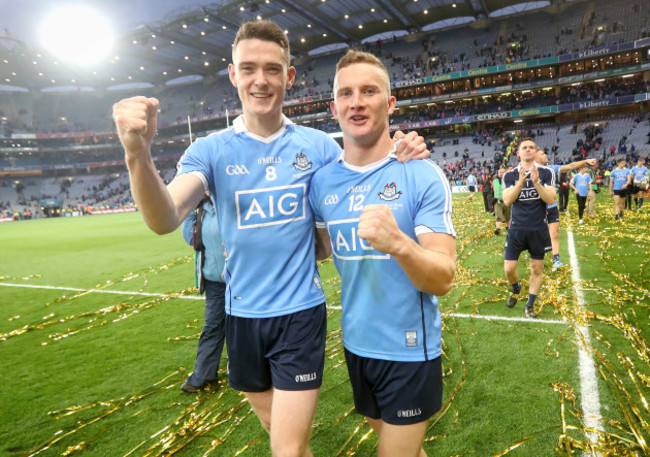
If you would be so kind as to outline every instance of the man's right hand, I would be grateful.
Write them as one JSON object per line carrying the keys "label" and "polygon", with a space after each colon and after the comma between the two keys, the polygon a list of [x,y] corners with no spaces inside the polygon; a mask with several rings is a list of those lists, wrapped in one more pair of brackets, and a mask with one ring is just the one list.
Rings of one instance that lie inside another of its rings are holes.
{"label": "man's right hand", "polygon": [[113,118],[115,122],[120,140],[125,150],[127,160],[141,158],[145,154],[150,154],[152,141],[156,133],[157,117],[159,102],[156,98],[149,98],[142,96],[138,96],[121,100],[113,106]]}

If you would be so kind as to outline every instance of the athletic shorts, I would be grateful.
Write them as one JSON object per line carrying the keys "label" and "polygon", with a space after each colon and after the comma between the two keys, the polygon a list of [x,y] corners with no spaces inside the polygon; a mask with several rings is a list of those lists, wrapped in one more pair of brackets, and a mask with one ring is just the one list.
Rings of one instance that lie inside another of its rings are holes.
{"label": "athletic shorts", "polygon": [[528,251],[531,259],[539,260],[543,260],[545,253],[552,250],[551,239],[547,227],[539,230],[523,229],[518,229],[511,226],[507,234],[504,256],[505,260],[518,260],[520,255],[524,251]]}
{"label": "athletic shorts", "polygon": [[634,195],[643,190],[641,189],[633,183],[631,183],[628,187],[630,196],[631,195]]}
{"label": "athletic shorts", "polygon": [[226,315],[226,337],[228,357],[228,377],[230,386],[234,389],[245,392],[264,392],[273,387],[281,390],[296,391],[315,389],[321,386],[323,374],[327,316],[325,303],[318,306],[287,315],[268,318],[246,318]]}
{"label": "athletic shorts", "polygon": [[557,205],[554,206],[550,208],[547,208],[547,220],[548,224],[555,223],[559,223],[560,219],[559,210]]}
{"label": "athletic shorts", "polygon": [[623,198],[627,197],[628,193],[628,189],[626,188],[627,189],[613,190],[613,194],[622,198]]}
{"label": "athletic shorts", "polygon": [[360,414],[373,419],[380,419],[389,424],[398,425],[406,425],[418,423],[427,420],[441,408],[443,387],[442,378],[441,356],[429,361],[415,362],[389,361],[358,356],[346,349],[345,354],[350,380],[352,385],[355,409]]}
{"label": "athletic shorts", "polygon": [[476,192],[476,187],[474,186],[469,186],[469,192]]}
{"label": "athletic shorts", "polygon": [[494,206],[494,210],[496,218],[496,221],[501,222],[508,222],[510,219],[510,208],[501,201],[498,201]]}

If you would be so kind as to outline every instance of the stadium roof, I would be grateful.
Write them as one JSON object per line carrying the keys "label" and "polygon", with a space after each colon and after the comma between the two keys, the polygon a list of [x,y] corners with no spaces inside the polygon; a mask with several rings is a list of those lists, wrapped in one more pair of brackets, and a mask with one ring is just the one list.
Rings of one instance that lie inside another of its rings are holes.
{"label": "stadium roof", "polygon": [[549,6],[550,1],[474,0],[308,0],[222,0],[210,2],[179,0],[96,0],[91,4],[105,13],[116,30],[117,38],[110,57],[90,66],[79,67],[54,58],[36,39],[39,20],[56,2],[49,0],[0,0],[0,90],[60,90],[66,88],[77,90],[100,90],[139,84],[159,86],[176,82],[213,76],[227,67],[236,30],[242,22],[259,19],[272,20],[285,29],[290,40],[294,57],[306,56],[312,51],[351,45],[379,37],[457,26],[477,20]]}

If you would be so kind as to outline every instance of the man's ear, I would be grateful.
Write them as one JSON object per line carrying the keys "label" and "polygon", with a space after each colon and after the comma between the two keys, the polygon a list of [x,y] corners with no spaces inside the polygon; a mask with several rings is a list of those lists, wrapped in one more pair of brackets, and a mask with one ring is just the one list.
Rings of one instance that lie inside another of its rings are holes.
{"label": "man's ear", "polygon": [[332,112],[334,118],[337,118],[337,113],[336,106],[334,101],[331,101],[330,104],[330,108]]}
{"label": "man's ear", "polygon": [[231,82],[234,87],[238,87],[237,86],[235,75],[235,67],[232,63],[228,65],[228,70],[229,78]]}
{"label": "man's ear", "polygon": [[291,66],[288,69],[287,73],[288,77],[286,89],[290,89],[293,85],[295,81],[296,74],[296,70],[295,67]]}
{"label": "man's ear", "polygon": [[390,96],[388,100],[388,114],[389,116],[392,115],[395,110],[396,106],[396,99],[394,96]]}

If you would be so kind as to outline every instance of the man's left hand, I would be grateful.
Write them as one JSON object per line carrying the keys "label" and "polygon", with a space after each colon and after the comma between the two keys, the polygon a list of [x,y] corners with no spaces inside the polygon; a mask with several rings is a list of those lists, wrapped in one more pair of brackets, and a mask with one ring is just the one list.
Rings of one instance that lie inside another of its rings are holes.
{"label": "man's left hand", "polygon": [[395,153],[399,162],[407,162],[411,160],[418,160],[430,158],[430,154],[426,147],[426,144],[423,137],[418,135],[414,130],[406,134],[399,130],[394,133],[393,140],[396,145]]}

